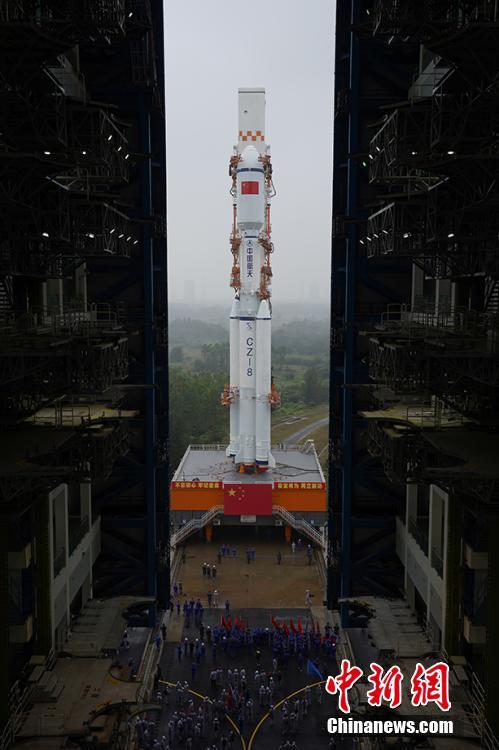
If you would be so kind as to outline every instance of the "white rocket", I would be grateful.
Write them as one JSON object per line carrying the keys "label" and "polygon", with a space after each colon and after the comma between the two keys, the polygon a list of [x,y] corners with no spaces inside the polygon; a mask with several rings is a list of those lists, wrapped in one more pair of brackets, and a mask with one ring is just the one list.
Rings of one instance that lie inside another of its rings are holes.
{"label": "white rocket", "polygon": [[236,291],[230,315],[230,384],[225,387],[221,402],[230,407],[230,444],[225,451],[243,471],[260,470],[276,466],[270,448],[271,408],[279,405],[279,396],[271,379],[271,325],[270,284],[271,276],[270,255],[273,250],[270,238],[270,200],[274,193],[269,148],[265,143],[265,89],[239,89],[239,139],[230,163],[230,174],[232,178],[233,224],[230,241],[233,258],[231,285]]}

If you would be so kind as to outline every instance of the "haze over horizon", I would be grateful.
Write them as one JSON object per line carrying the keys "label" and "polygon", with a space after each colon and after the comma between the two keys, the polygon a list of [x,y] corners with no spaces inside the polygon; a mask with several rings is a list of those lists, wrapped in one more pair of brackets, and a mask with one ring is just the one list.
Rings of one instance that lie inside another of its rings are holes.
{"label": "haze over horizon", "polygon": [[229,286],[231,259],[229,244],[231,204],[228,164],[237,135],[237,91],[239,87],[258,86],[266,88],[266,139],[271,149],[277,195],[272,204],[273,245],[273,302],[328,303],[330,270],[334,18],[334,4],[326,0],[317,0],[311,4],[296,1],[276,0],[272,3],[255,0],[249,14],[247,4],[219,0],[216,8],[199,0],[188,3],[172,0],[166,8],[166,69],[168,200],[169,288],[171,301],[218,302],[229,306],[233,293]]}

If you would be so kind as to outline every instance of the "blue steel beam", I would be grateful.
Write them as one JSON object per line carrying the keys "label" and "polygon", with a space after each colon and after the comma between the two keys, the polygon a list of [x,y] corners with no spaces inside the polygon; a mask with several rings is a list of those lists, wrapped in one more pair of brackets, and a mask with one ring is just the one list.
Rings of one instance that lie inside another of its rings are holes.
{"label": "blue steel beam", "polygon": [[[359,133],[360,129],[359,53],[359,43],[355,27],[360,19],[358,0],[352,0],[351,15],[349,82],[350,99],[349,104],[347,190],[346,219],[354,219],[357,215],[358,174],[359,168],[358,161],[351,156],[360,151]],[[343,452],[342,475],[342,497],[343,501],[341,539],[342,561],[341,595],[344,599],[351,595],[351,504],[353,488],[353,391],[349,388],[343,388]],[[358,232],[358,225],[352,221],[348,225],[346,253],[345,308],[344,316],[345,326],[345,339],[343,385],[353,382],[353,374],[355,354],[355,310],[356,288],[356,263]],[[342,627],[348,627],[348,603],[344,602],[340,606]]]}
{"label": "blue steel beam", "polygon": [[[158,453],[156,464],[156,491],[157,503],[156,507],[157,541],[167,553],[158,557],[157,595],[160,606],[168,608],[170,603],[170,594],[169,539],[170,535],[169,470],[169,364],[168,345],[156,351],[156,436],[161,449]],[[156,111],[154,118],[154,142],[153,167],[154,175],[156,211],[166,215],[166,141],[163,115],[161,111]],[[154,270],[155,292],[155,309],[157,320],[162,320],[162,324],[168,331],[168,305],[167,236],[155,238]],[[155,19],[156,59],[156,66],[158,85],[161,91],[165,91],[164,58],[164,0],[156,0],[154,4]]]}
{"label": "blue steel beam", "polygon": [[[404,286],[411,282],[400,264],[370,264],[359,241],[360,227],[369,214],[371,202],[378,200],[379,189],[369,184],[367,171],[362,164],[362,155],[368,152],[373,116],[383,114],[378,107],[399,100],[402,91],[410,85],[413,69],[409,56],[399,55],[395,60],[392,52],[371,37],[367,10],[370,0],[350,0],[336,5],[336,44],[333,191],[333,225],[331,295],[330,415],[328,505],[328,532],[329,536],[327,601],[330,608],[337,608],[339,597],[346,599],[362,592],[368,594],[379,587],[361,572],[362,565],[356,565],[361,553],[362,528],[369,528],[372,515],[372,529],[391,529],[399,497],[383,485],[381,467],[366,463],[365,426],[355,411],[369,408],[370,392],[352,388],[352,384],[368,382],[365,338],[358,336],[368,321],[376,320],[389,302],[405,299]],[[348,625],[348,605],[345,601],[339,606],[343,627]],[[388,544],[382,555],[390,554]],[[397,65],[390,74],[391,63]],[[364,519],[362,523],[355,523],[357,518]],[[385,526],[385,517],[391,519]]]}
{"label": "blue steel beam", "polygon": [[[147,518],[145,555],[146,559],[146,595],[156,597],[156,487],[155,454],[156,427],[155,412],[155,391],[153,387],[145,392],[144,433],[144,489]],[[146,383],[155,384],[154,311],[153,244],[152,225],[146,221],[142,226],[144,316],[143,339],[143,349],[145,376]],[[147,92],[139,92],[138,97],[140,144],[142,154],[151,155],[151,106],[150,97]],[[152,160],[150,155],[143,160],[141,171],[142,209],[143,218],[151,217],[153,212],[152,191]],[[152,607],[150,611],[151,626],[155,624],[155,611]]]}

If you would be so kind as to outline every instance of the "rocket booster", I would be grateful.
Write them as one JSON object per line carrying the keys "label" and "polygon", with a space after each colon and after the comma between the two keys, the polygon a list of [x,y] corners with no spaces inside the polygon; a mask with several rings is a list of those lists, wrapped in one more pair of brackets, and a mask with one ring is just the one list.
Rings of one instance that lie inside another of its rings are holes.
{"label": "rocket booster", "polygon": [[239,138],[230,162],[230,174],[232,178],[233,223],[230,241],[233,258],[231,282],[235,295],[230,314],[230,384],[225,386],[221,402],[230,407],[230,442],[226,452],[244,472],[248,466],[263,469],[276,466],[271,452],[270,429],[271,408],[278,405],[279,398],[271,380],[271,320],[270,289],[271,272],[270,255],[273,249],[270,239],[270,199],[274,193],[269,149],[265,142],[265,91],[261,89],[239,89]]}

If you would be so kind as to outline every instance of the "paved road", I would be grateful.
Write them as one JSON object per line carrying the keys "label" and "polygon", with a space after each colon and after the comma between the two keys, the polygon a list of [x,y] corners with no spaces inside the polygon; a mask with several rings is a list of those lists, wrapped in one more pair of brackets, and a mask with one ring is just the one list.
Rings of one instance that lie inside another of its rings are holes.
{"label": "paved road", "polygon": [[320,427],[329,423],[329,416],[310,423],[282,441],[285,444],[294,444],[306,436]]}

